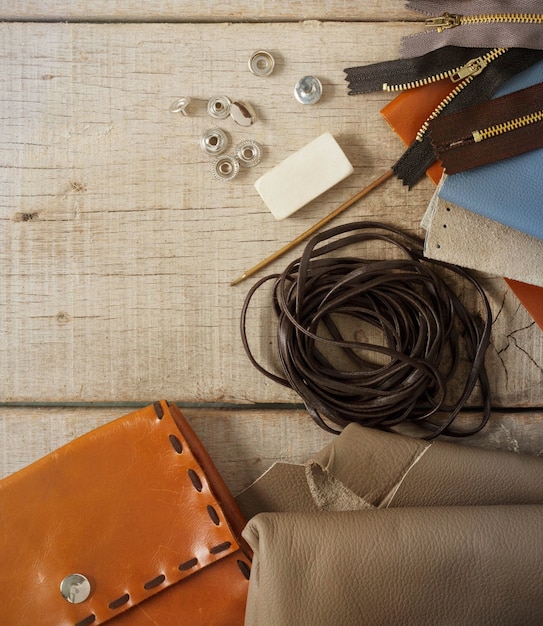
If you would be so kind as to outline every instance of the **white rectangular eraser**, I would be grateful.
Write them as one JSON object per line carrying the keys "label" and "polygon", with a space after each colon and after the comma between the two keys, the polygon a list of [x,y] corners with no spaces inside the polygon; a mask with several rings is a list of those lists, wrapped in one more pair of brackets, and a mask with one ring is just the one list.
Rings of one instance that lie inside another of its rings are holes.
{"label": "white rectangular eraser", "polygon": [[350,162],[333,136],[328,131],[312,141],[291,155],[257,180],[254,185],[256,189],[271,212],[277,220],[281,220],[291,215],[298,210],[351,174],[354,170]]}

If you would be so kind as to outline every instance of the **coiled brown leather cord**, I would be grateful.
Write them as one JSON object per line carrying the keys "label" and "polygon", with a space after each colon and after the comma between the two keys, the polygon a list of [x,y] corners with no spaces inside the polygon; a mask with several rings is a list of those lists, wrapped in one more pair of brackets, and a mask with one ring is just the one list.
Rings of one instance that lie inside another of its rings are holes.
{"label": "coiled brown leather cord", "polygon": [[[484,355],[490,339],[491,313],[485,293],[477,281],[461,268],[424,258],[421,241],[391,226],[376,222],[358,222],[332,228],[313,237],[307,244],[301,257],[292,262],[282,273],[265,276],[248,291],[241,313],[241,332],[244,348],[253,365],[270,379],[297,391],[316,424],[331,432],[341,432],[329,424],[343,427],[350,422],[387,429],[405,421],[417,422],[429,430],[428,439],[439,435],[466,436],[479,431],[488,421],[491,409],[489,384],[484,365]],[[283,375],[273,373],[257,362],[250,348],[246,328],[249,305],[256,291],[269,280],[273,280],[273,306],[278,322],[277,335],[278,349]],[[451,426],[474,389],[477,382],[480,386],[484,405],[480,422],[471,429],[456,429]],[[452,271],[475,290],[482,304],[482,315],[470,313],[445,280],[443,270]],[[346,248],[379,240],[400,252],[401,259],[372,260],[346,255]],[[353,320],[361,335],[373,327],[383,338],[382,343],[373,343],[346,336],[352,334]],[[450,382],[463,377],[461,394],[453,401],[449,400]],[[341,366],[336,365],[340,354]],[[465,373],[467,358],[469,371]]]}

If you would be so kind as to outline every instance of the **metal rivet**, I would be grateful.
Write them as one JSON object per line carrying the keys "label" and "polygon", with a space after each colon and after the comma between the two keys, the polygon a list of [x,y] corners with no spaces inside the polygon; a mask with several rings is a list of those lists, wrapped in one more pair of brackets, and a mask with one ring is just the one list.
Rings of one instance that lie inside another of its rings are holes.
{"label": "metal rivet", "polygon": [[71,603],[76,604],[84,602],[89,596],[91,592],[91,586],[89,581],[85,576],[75,573],[65,577],[60,585],[60,590],[64,599]]}
{"label": "metal rivet", "polygon": [[190,97],[182,97],[175,100],[169,108],[169,111],[173,113],[180,113],[185,116],[188,114],[186,110],[191,101]]}
{"label": "metal rivet", "polygon": [[230,113],[231,101],[228,97],[224,96],[217,96],[212,98],[208,101],[207,108],[208,113],[213,117],[219,119],[223,119],[227,117]]}
{"label": "metal rivet", "polygon": [[322,85],[318,78],[311,76],[303,76],[297,83],[294,90],[295,97],[301,104],[308,105],[315,104],[320,98],[322,94]]}
{"label": "metal rivet", "polygon": [[241,166],[248,167],[254,167],[261,161],[263,152],[262,147],[259,143],[253,140],[245,140],[238,144],[235,149],[235,154]]}
{"label": "metal rivet", "polygon": [[222,181],[229,181],[236,177],[239,172],[240,165],[237,159],[228,155],[224,155],[217,158],[214,162],[212,168],[212,172],[215,178]]}
{"label": "metal rivet", "polygon": [[255,113],[251,106],[246,103],[239,101],[237,101],[232,103],[230,110],[230,115],[234,121],[238,124],[242,126],[249,126],[253,124],[256,120]]}
{"label": "metal rivet", "polygon": [[249,60],[249,68],[252,73],[257,76],[264,77],[269,75],[273,72],[275,65],[275,59],[268,51],[260,50],[252,54]]}
{"label": "metal rivet", "polygon": [[200,146],[204,152],[210,155],[218,155],[226,150],[228,143],[228,138],[226,134],[222,129],[217,128],[213,128],[204,132],[200,140]]}

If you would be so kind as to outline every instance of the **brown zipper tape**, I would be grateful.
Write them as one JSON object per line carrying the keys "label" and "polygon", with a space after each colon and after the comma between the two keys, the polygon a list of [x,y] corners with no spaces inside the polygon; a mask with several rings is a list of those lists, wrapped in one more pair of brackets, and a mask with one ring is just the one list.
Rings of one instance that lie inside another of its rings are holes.
{"label": "brown zipper tape", "polygon": [[[519,154],[543,147],[543,119],[537,114],[543,110],[543,83],[526,88],[446,116],[439,117],[430,122],[429,129],[435,151],[447,173],[452,174],[515,156]],[[491,128],[497,129],[489,138],[477,142],[475,137],[480,136],[482,131]],[[535,113],[531,122],[528,117]]]}

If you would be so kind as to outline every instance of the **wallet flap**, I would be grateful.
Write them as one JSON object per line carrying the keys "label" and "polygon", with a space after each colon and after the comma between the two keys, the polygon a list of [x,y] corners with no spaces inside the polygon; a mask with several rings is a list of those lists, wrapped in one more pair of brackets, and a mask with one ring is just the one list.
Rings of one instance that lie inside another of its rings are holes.
{"label": "wallet flap", "polygon": [[187,438],[179,427],[184,420],[177,407],[161,402],[129,414],[81,437],[0,482],[0,554],[4,565],[0,569],[0,624],[99,625],[163,590],[198,572],[239,549],[239,543],[224,511],[223,502],[213,493],[207,475],[187,440],[195,437],[192,430]]}

